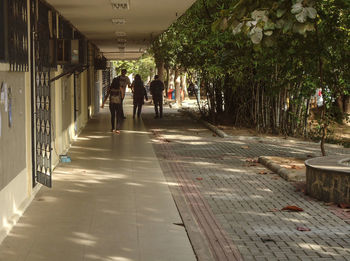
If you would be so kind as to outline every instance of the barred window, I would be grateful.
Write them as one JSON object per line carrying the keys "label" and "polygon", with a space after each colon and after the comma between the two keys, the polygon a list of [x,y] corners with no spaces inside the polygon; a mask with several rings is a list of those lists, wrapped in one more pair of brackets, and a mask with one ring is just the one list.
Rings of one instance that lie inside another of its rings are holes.
{"label": "barred window", "polygon": [[4,12],[7,13],[7,22],[9,26],[5,27],[5,33],[8,29],[8,38],[7,40],[9,48],[8,49],[8,57],[11,71],[28,71],[28,34],[27,25],[28,21],[27,16],[27,1],[23,0],[14,0],[8,1],[4,0],[7,2],[7,7]]}
{"label": "barred window", "polygon": [[6,40],[7,38],[5,34],[7,32],[5,31],[6,25],[6,20],[7,22],[5,10],[6,8],[5,3],[6,5],[5,0],[0,0],[0,61],[6,61],[6,52],[7,54],[6,47],[7,47]]}

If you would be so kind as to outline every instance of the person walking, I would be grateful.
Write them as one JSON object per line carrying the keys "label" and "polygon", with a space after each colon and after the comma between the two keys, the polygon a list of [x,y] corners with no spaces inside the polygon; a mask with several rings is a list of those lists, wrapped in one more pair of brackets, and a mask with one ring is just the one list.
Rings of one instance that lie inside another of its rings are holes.
{"label": "person walking", "polygon": [[[161,119],[163,115],[163,99],[164,83],[160,80],[158,75],[155,75],[154,80],[151,82],[150,87],[150,93],[151,93],[154,104],[155,112],[155,119],[160,117]],[[158,109],[159,107],[159,111]]]}
{"label": "person walking", "polygon": [[135,75],[135,79],[133,82],[131,86],[133,93],[133,118],[135,118],[136,110],[137,112],[137,117],[140,118],[141,114],[142,107],[144,103],[144,99],[146,99],[147,102],[148,100],[148,98],[147,93],[140,75],[138,74]]}
{"label": "person walking", "polygon": [[124,90],[120,85],[119,79],[118,78],[114,78],[112,82],[112,83],[107,90],[107,93],[105,97],[101,106],[101,108],[104,108],[105,103],[108,98],[109,97],[110,97],[110,101],[109,105],[111,116],[111,124],[112,128],[111,131],[115,133],[120,134],[120,129],[122,118],[122,102],[123,98],[125,95]]}
{"label": "person walking", "polygon": [[[126,69],[122,69],[121,71],[121,75],[120,75],[116,78],[118,79],[120,83],[120,87],[123,89],[124,95],[125,96],[127,86],[128,87],[130,88],[131,83],[129,78],[127,75],[126,77],[127,71]],[[123,102],[124,98],[123,96],[121,105],[122,117],[124,119],[126,119],[123,109]]]}

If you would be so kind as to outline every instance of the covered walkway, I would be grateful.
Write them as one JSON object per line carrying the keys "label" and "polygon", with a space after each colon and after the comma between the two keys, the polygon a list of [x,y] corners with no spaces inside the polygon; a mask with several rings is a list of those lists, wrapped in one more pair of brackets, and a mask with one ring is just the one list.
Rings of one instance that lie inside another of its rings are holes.
{"label": "covered walkway", "polygon": [[128,116],[124,123],[122,133],[118,135],[109,132],[110,122],[108,107],[91,120],[68,152],[72,159],[72,163],[61,163],[56,169],[53,176],[53,189],[48,189],[43,187],[12,231],[0,246],[0,261],[37,261],[41,260],[60,261],[97,260],[124,261],[135,260],[156,261],[173,260],[184,261],[196,260],[184,227],[173,224],[182,222],[152,147],[149,135],[141,120],[133,120],[130,114],[132,106],[125,106]]}

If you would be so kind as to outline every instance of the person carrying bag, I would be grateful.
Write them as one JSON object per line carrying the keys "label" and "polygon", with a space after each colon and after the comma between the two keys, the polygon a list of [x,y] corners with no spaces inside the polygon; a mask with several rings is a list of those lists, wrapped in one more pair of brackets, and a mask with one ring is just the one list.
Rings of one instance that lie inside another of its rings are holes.
{"label": "person carrying bag", "polygon": [[120,134],[120,128],[122,120],[123,115],[122,114],[122,100],[124,96],[123,89],[122,87],[121,89],[120,83],[118,78],[114,78],[111,85],[107,90],[107,93],[101,106],[101,108],[104,108],[104,105],[109,96],[110,98],[110,102],[109,106],[111,115],[111,123],[112,127],[111,131],[115,133]]}

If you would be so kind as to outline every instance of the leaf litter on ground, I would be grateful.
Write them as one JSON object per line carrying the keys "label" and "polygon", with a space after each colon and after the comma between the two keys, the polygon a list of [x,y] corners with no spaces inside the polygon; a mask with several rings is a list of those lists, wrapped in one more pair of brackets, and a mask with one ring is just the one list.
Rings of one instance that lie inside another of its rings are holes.
{"label": "leaf litter on ground", "polygon": [[281,209],[281,211],[297,212],[300,212],[305,211],[303,209],[297,206],[292,205],[288,205],[290,206],[287,206]]}
{"label": "leaf litter on ground", "polygon": [[350,204],[344,203],[339,203],[338,206],[339,208],[346,209],[350,209]]}
{"label": "leaf litter on ground", "polygon": [[277,242],[273,239],[269,238],[261,238],[262,242],[264,243],[271,242],[275,243]]}
{"label": "leaf litter on ground", "polygon": [[307,231],[311,231],[311,229],[306,227],[297,227],[297,230],[300,231],[304,232]]}

